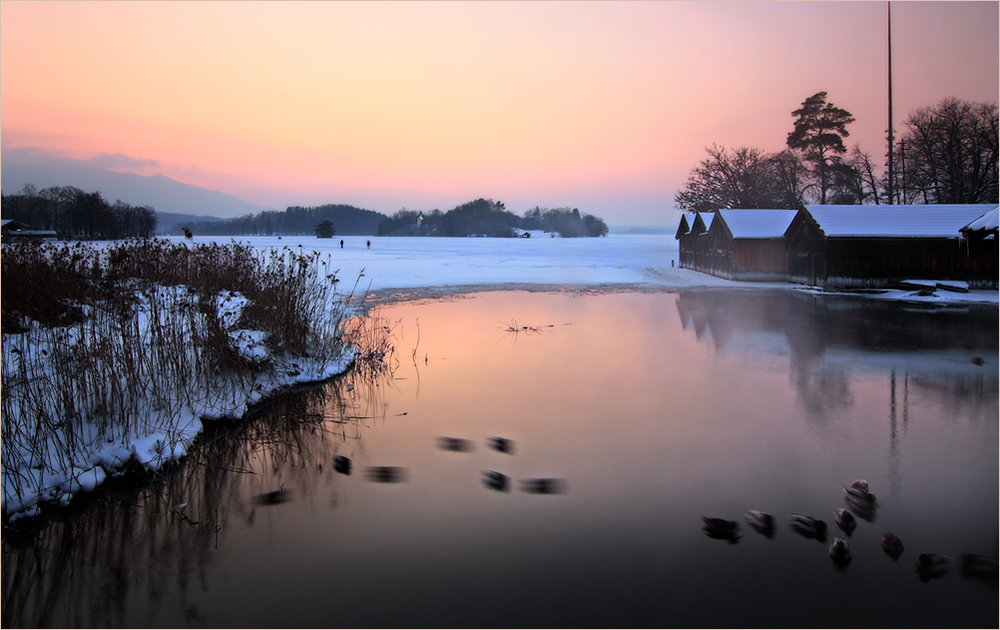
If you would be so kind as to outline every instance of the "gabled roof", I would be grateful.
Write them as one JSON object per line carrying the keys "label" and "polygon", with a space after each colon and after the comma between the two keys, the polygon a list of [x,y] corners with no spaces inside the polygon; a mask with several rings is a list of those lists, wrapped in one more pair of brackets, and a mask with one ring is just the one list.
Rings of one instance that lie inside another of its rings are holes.
{"label": "gabled roof", "polygon": [[[697,217],[701,218],[704,226],[704,232],[707,232],[711,227],[713,223],[716,213],[714,212],[697,212]],[[692,229],[694,227],[692,224]]]}
{"label": "gabled roof", "polygon": [[678,239],[682,236],[687,235],[691,229],[687,220],[686,214],[682,214],[677,230],[675,234],[675,238]]}
{"label": "gabled roof", "polygon": [[982,216],[966,226],[963,227],[961,231],[994,231],[1000,229],[1000,206]]}
{"label": "gabled roof", "polygon": [[806,209],[826,237],[939,238],[958,238],[961,229],[998,207],[997,204],[935,204],[931,205],[807,205]]}
{"label": "gabled roof", "polygon": [[734,239],[772,239],[783,238],[787,230],[798,211],[783,209],[728,209],[719,211],[717,215],[729,230]]}

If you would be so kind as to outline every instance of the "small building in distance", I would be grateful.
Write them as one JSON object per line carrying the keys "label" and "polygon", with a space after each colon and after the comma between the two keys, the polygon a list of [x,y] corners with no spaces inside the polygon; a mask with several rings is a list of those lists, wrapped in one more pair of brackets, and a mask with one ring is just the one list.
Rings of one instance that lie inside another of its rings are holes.
{"label": "small building in distance", "polygon": [[57,233],[53,230],[33,230],[27,225],[18,221],[10,219],[0,220],[0,235],[4,240],[9,239],[35,239],[42,240],[57,239]]}

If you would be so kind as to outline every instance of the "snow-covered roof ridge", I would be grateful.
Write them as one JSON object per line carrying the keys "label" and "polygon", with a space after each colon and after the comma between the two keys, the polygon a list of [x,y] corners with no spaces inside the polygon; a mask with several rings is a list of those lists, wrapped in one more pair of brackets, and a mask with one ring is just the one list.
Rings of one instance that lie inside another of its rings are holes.
{"label": "snow-covered roof ridge", "polygon": [[729,229],[734,239],[762,239],[783,238],[785,233],[798,211],[786,209],[721,209],[717,214]]}
{"label": "snow-covered roof ridge", "polygon": [[997,230],[1000,226],[1000,205],[984,215],[962,228],[962,231],[986,231]]}
{"label": "snow-covered roof ridge", "polygon": [[998,204],[929,204],[925,205],[807,205],[806,209],[827,237],[883,237],[906,238],[959,238],[961,229],[997,208]]}
{"label": "snow-covered roof ridge", "polygon": [[689,234],[691,230],[691,226],[690,224],[694,222],[693,216],[691,222],[689,223],[685,214],[682,214],[680,220],[676,234],[676,237]]}

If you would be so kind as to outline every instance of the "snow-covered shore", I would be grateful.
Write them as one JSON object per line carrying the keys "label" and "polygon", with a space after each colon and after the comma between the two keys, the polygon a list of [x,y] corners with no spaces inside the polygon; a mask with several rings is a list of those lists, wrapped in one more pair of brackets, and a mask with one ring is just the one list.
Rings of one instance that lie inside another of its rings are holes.
{"label": "snow-covered shore", "polygon": [[[83,398],[70,406],[55,394],[56,384],[66,387],[59,363],[91,338],[115,333],[89,322],[58,331],[33,324],[25,333],[4,335],[3,366],[6,375],[14,375],[3,396],[13,397],[4,401],[5,465],[2,471],[2,512],[12,520],[37,515],[44,503],[68,504],[76,493],[91,491],[111,476],[121,475],[131,462],[153,472],[184,457],[203,428],[203,420],[243,417],[250,407],[270,395],[295,385],[326,380],[349,369],[357,354],[353,348],[341,347],[339,357],[309,358],[268,355],[261,331],[242,329],[236,324],[247,301],[236,293],[217,298],[218,317],[233,345],[244,358],[259,362],[263,367],[241,376],[219,373],[206,379],[188,368],[170,369],[157,362],[156,335],[152,334],[153,327],[173,327],[190,339],[189,322],[150,307],[149,301],[140,297],[134,324],[139,332],[124,345],[140,344],[128,358],[136,377],[147,385],[137,394],[148,398],[140,403],[143,417],[123,422],[109,422],[108,415],[116,415],[101,397],[88,392],[85,382],[68,385]],[[187,305],[193,300],[184,287],[163,287],[157,300],[162,304]],[[179,350],[193,355],[176,363],[182,366],[197,364],[193,344],[186,343]],[[124,401],[131,395],[123,381],[119,395]],[[56,429],[41,430],[40,426],[50,427],[54,418]],[[117,336],[124,339],[129,333],[119,330]],[[132,403],[123,404],[124,413],[128,413]],[[187,387],[168,381],[185,380]],[[140,354],[152,360],[134,360]]]}

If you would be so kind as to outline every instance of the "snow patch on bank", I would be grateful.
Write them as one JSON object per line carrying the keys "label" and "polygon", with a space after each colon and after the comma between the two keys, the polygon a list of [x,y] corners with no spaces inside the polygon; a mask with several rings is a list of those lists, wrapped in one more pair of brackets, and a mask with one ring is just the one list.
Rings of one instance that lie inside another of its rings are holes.
{"label": "snow patch on bank", "polygon": [[[174,393],[159,391],[142,418],[134,418],[129,422],[111,422],[106,413],[81,400],[75,409],[76,417],[64,418],[66,406],[52,395],[41,409],[33,409],[26,415],[61,419],[61,428],[48,435],[44,444],[15,446],[9,435],[38,435],[39,417],[4,418],[5,448],[18,449],[10,459],[18,463],[13,467],[2,467],[2,499],[0,510],[12,520],[37,515],[45,502],[67,505],[76,493],[92,491],[108,478],[120,475],[131,461],[152,472],[184,457],[204,427],[203,420],[244,417],[248,409],[267,396],[296,385],[326,380],[346,371],[354,361],[356,350],[343,347],[340,356],[329,359],[273,356],[267,351],[264,332],[237,328],[237,323],[248,300],[237,293],[222,293],[215,299],[221,323],[234,347],[244,358],[263,366],[250,380],[238,381],[221,376],[195,392],[165,387],[153,374],[148,384]],[[86,326],[66,328],[56,332],[33,324],[26,333],[4,335],[3,370],[19,370],[28,380],[41,379],[46,383],[58,373],[54,362],[65,356],[88,333]],[[150,326],[163,323],[142,306],[147,304],[141,297],[134,324],[147,333],[138,335],[148,343]],[[185,287],[158,287],[178,299],[185,299]]]}

